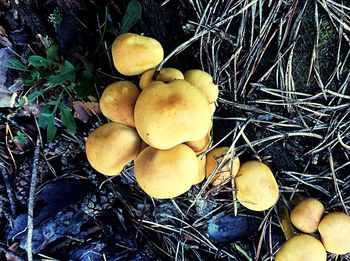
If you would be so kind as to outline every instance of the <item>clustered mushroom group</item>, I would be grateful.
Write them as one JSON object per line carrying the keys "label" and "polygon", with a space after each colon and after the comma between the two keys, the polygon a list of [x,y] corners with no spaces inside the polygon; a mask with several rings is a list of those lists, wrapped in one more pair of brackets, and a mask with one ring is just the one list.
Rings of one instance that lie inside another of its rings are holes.
{"label": "clustered mushroom group", "polygon": [[157,73],[156,68],[163,59],[164,52],[160,43],[155,39],[131,33],[124,33],[116,38],[112,46],[112,56],[115,67],[122,74],[128,76],[140,75],[138,86],[129,81],[118,81],[108,86],[104,91],[100,99],[100,106],[102,114],[111,121],[101,126],[93,131],[89,136],[86,143],[86,153],[91,166],[101,173],[110,176],[118,175],[129,162],[134,161],[134,171],[136,180],[140,187],[150,196],[160,199],[169,199],[180,195],[188,191],[192,185],[200,183],[207,177],[214,186],[223,184],[235,178],[235,185],[237,189],[237,198],[240,203],[249,209],[259,211],[269,208],[275,204],[279,196],[277,183],[270,169],[263,163],[256,161],[249,161],[240,166],[239,158],[233,154],[233,148],[225,147],[210,148],[212,141],[211,135],[212,117],[215,110],[215,102],[218,97],[219,90],[211,75],[201,70],[195,69],[189,70],[184,73],[174,68],[163,68]]}
{"label": "clustered mushroom group", "polygon": [[[222,185],[234,179],[237,200],[245,207],[254,211],[262,211],[274,206],[279,197],[279,189],[273,173],[267,165],[259,161],[248,161],[240,166],[240,161],[231,147],[221,147],[211,148],[211,139],[212,118],[219,92],[218,86],[214,84],[212,76],[201,70],[193,69],[184,73],[174,68],[154,69],[163,61],[164,52],[160,43],[152,38],[131,33],[124,33],[116,38],[112,46],[112,55],[115,68],[125,76],[140,76],[138,86],[131,81],[119,81],[107,86],[100,99],[101,112],[110,121],[91,132],[86,142],[86,154],[91,166],[99,172],[109,176],[117,176],[129,162],[134,161],[134,172],[137,183],[149,196],[159,199],[169,199],[180,195],[188,191],[192,185],[200,183],[207,177],[213,186]],[[322,239],[322,243],[310,235],[304,234],[293,237],[286,242],[276,256],[277,260],[325,260],[326,251],[339,254],[349,252],[350,248],[350,237],[342,239],[342,229],[350,230],[350,218],[345,214],[336,212],[329,214],[321,220],[324,208],[317,200],[311,199],[301,203],[292,211],[291,220],[297,229],[305,233],[313,233],[318,229]]]}
{"label": "clustered mushroom group", "polygon": [[[327,259],[326,251],[333,254],[341,255],[350,252],[350,217],[344,213],[340,212],[332,212],[324,215],[324,206],[318,199],[312,198],[306,198],[296,205],[291,212],[290,217],[291,223],[302,233],[294,236],[287,240],[276,255],[276,260],[279,261],[305,260],[312,261],[322,261]],[[321,241],[315,237],[318,237],[317,231],[318,231]]]}

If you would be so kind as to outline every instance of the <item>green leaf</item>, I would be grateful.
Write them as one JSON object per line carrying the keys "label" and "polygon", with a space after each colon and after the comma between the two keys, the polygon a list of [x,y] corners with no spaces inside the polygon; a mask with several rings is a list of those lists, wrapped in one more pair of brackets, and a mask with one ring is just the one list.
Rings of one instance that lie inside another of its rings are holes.
{"label": "green leaf", "polygon": [[95,85],[95,79],[94,77],[92,78],[86,78],[80,81],[75,88],[76,92],[76,98],[82,99],[87,97],[91,95],[95,95],[96,94]]}
{"label": "green leaf", "polygon": [[68,80],[74,81],[75,79],[75,69],[73,65],[67,61],[66,62],[65,60],[64,65],[60,71],[59,74],[55,75],[52,75],[48,77],[48,83],[55,84],[61,84]]}
{"label": "green leaf", "polygon": [[127,8],[126,12],[121,22],[121,28],[120,33],[124,33],[129,31],[140,19],[142,14],[142,7],[140,3],[136,0],[131,0],[128,5]]}
{"label": "green leaf", "polygon": [[38,91],[35,91],[31,93],[27,96],[28,102],[29,103],[31,103],[40,96],[42,95],[42,92]]}
{"label": "green leaf", "polygon": [[44,128],[46,128],[48,126],[48,122],[52,116],[49,109],[47,105],[44,105],[40,107],[40,111],[41,110],[38,120],[38,123],[39,127]]}
{"label": "green leaf", "polygon": [[67,107],[66,107],[63,105],[60,106],[61,116],[61,120],[63,125],[67,128],[67,132],[72,135],[74,135],[75,134],[77,129],[75,121],[73,115],[71,111],[71,108]]}
{"label": "green leaf", "polygon": [[51,66],[53,62],[48,59],[38,55],[33,55],[28,58],[28,62],[36,68],[40,68],[42,67],[47,68]]}
{"label": "green leaf", "polygon": [[48,59],[52,60],[56,58],[58,54],[59,46],[58,44],[53,44],[46,49],[46,53],[47,59]]}
{"label": "green leaf", "polygon": [[57,127],[54,124],[54,118],[53,116],[53,120],[49,122],[48,121],[47,132],[47,141],[49,142],[53,140],[56,135],[57,131]]}
{"label": "green leaf", "polygon": [[14,58],[10,58],[8,61],[10,65],[9,68],[16,70],[24,71],[28,71],[26,66],[20,61],[19,60]]}
{"label": "green leaf", "polygon": [[13,138],[17,143],[22,144],[26,141],[24,140],[26,140],[24,135],[19,131],[17,131],[17,135],[13,137],[15,138]]}

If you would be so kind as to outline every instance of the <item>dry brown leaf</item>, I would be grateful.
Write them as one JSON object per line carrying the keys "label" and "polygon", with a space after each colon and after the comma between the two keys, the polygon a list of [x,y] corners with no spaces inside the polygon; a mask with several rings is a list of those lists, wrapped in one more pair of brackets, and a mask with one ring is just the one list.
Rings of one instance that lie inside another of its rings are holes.
{"label": "dry brown leaf", "polygon": [[73,107],[75,111],[74,116],[76,118],[80,120],[84,123],[87,123],[91,117],[95,116],[93,115],[102,116],[102,114],[100,108],[99,103],[95,102],[88,102],[78,101],[74,101],[73,103]]}

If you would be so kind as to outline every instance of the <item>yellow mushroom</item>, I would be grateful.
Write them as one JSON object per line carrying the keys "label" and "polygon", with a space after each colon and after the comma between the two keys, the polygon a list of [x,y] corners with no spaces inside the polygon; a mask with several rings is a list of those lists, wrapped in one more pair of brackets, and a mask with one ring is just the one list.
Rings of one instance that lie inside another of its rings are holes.
{"label": "yellow mushroom", "polygon": [[123,33],[114,40],[112,47],[112,56],[115,67],[121,74],[128,76],[132,76],[140,74],[150,69],[154,68],[162,61],[164,56],[164,52],[162,46],[156,39],[132,33]]}
{"label": "yellow mushroom", "polygon": [[167,84],[159,81],[154,82],[141,92],[135,106],[135,123],[137,131],[143,140],[152,147],[160,149],[169,149],[181,143],[200,139],[208,133],[211,123],[211,113],[209,105],[204,95],[195,87],[189,83],[183,80],[175,80]]}
{"label": "yellow mushroom", "polygon": [[229,181],[234,177],[235,177],[239,170],[240,166],[240,161],[238,157],[233,158],[233,168],[231,172],[231,165],[232,153],[227,153],[230,147],[219,147],[214,149],[207,154],[206,171],[206,177],[208,178],[223,160],[222,166],[216,173],[211,180],[211,184],[215,186],[218,185],[223,184]]}
{"label": "yellow mushroom", "polygon": [[139,152],[141,140],[135,129],[126,126],[115,122],[111,122],[101,126],[93,131],[88,137],[86,143],[86,150],[87,158],[92,167],[99,172],[106,175],[113,176],[118,175],[124,167],[124,166],[135,158]]}
{"label": "yellow mushroom", "polygon": [[136,180],[139,185],[149,196],[160,199],[167,199],[175,197],[187,192],[196,181],[198,181],[199,163],[196,154],[187,145],[181,144],[167,150],[160,150],[149,146],[142,151],[136,158],[134,161],[134,169]]}
{"label": "yellow mushroom", "polygon": [[279,191],[277,183],[269,167],[263,163],[256,161],[248,161],[241,166],[237,175],[235,179],[235,183],[237,192],[237,198],[240,203],[247,208],[254,211],[262,211],[267,209],[273,206],[277,201],[279,197]]}
{"label": "yellow mushroom", "polygon": [[326,261],[327,257],[327,254],[321,242],[315,238],[309,235],[303,234],[294,236],[285,242],[277,253],[275,261]]}
{"label": "yellow mushroom", "polygon": [[290,215],[290,219],[292,223],[296,228],[305,233],[311,233],[316,232],[320,221],[324,212],[324,207],[320,201],[314,198],[307,198],[302,201],[296,206],[292,210]]}
{"label": "yellow mushroom", "polygon": [[194,182],[193,185],[198,184],[203,181],[206,175],[206,154],[197,156],[199,164],[199,170],[197,178]]}
{"label": "yellow mushroom", "polygon": [[191,69],[193,70],[186,71],[184,74],[184,79],[192,84],[198,88],[206,97],[209,103],[211,103],[215,102],[218,97],[219,91],[219,90],[217,85],[213,83],[213,79],[211,75],[204,71],[197,69]]}
{"label": "yellow mushroom", "polygon": [[319,234],[320,232],[322,242],[326,250],[331,253],[336,254],[346,254],[350,252],[350,217],[344,213],[340,212],[332,212],[324,217],[320,222],[318,228]]}
{"label": "yellow mushroom", "polygon": [[153,80],[153,77],[156,70],[154,69],[149,70],[143,73],[141,77],[139,82],[139,86],[141,90],[145,89],[149,84],[155,81],[160,81],[166,83],[168,83],[174,80],[179,79],[184,79],[184,74],[183,76],[182,72],[177,69],[173,68],[162,68],[159,73],[156,79],[157,80]]}
{"label": "yellow mushroom", "polygon": [[100,108],[103,115],[112,121],[120,123],[131,127],[135,127],[134,116],[134,110],[135,104],[140,92],[137,86],[131,82],[127,81],[120,81],[112,84],[107,87],[104,91],[101,97],[100,102]]}

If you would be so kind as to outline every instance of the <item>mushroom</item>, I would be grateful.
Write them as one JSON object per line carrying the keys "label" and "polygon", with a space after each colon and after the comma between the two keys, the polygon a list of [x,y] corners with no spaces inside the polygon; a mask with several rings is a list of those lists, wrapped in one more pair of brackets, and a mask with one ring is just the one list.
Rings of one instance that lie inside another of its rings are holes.
{"label": "mushroom", "polygon": [[198,88],[206,97],[209,103],[211,103],[215,102],[218,97],[219,91],[219,90],[217,85],[213,83],[213,79],[211,75],[204,71],[197,69],[191,69],[193,70],[189,70],[184,73],[184,79],[192,84]]}
{"label": "mushroom", "polygon": [[199,170],[197,178],[193,184],[194,185],[198,184],[203,181],[206,175],[206,156],[204,153],[203,155],[199,155],[197,156],[199,164]]}
{"label": "mushroom", "polygon": [[237,198],[240,203],[247,208],[254,211],[262,211],[267,209],[273,206],[277,201],[279,197],[279,191],[277,183],[269,167],[263,163],[256,161],[248,161],[241,166],[237,175],[235,179],[235,183],[237,192]]}
{"label": "mushroom", "polygon": [[314,198],[307,198],[300,202],[297,206],[293,208],[290,215],[290,219],[292,223],[296,228],[305,233],[311,233],[316,232],[320,221],[324,212],[324,207],[320,201]]}
{"label": "mushroom", "polygon": [[326,261],[327,257],[327,254],[324,247],[320,241],[313,237],[305,234],[303,234],[294,236],[285,242],[277,253],[275,261]]}
{"label": "mushroom", "polygon": [[318,228],[319,234],[320,232],[322,242],[324,246],[327,251],[334,254],[338,254],[342,255],[350,252],[350,217],[344,213],[340,212],[332,212],[324,217],[320,222]]}
{"label": "mushroom", "polygon": [[132,33],[123,33],[114,40],[112,47],[112,56],[115,67],[121,74],[128,76],[132,76],[140,74],[146,71],[155,67],[162,61],[164,56],[164,52],[162,46],[156,39]]}
{"label": "mushroom", "polygon": [[210,132],[212,131],[208,130],[210,131],[202,138],[198,140],[194,141],[190,141],[186,142],[186,146],[187,145],[193,149],[193,150],[197,155],[205,151],[210,145],[212,140]]}
{"label": "mushroom", "polygon": [[159,73],[156,79],[157,80],[153,80],[153,77],[156,70],[154,69],[149,70],[143,73],[140,79],[139,84],[140,89],[142,90],[148,86],[151,83],[155,81],[160,81],[166,83],[168,83],[174,80],[179,79],[184,79],[184,76],[180,70],[173,68],[162,68]]}
{"label": "mushroom", "polygon": [[160,199],[169,199],[180,195],[188,191],[195,182],[198,181],[199,165],[197,157],[191,148],[184,144],[181,144],[167,150],[160,150],[149,146],[142,151],[136,158],[134,161],[134,169],[136,181],[139,185],[149,196]]}
{"label": "mushroom", "polygon": [[120,81],[110,84],[104,91],[101,97],[100,102],[100,106],[102,114],[106,117],[112,121],[120,123],[126,125],[130,127],[135,127],[134,116],[134,110],[135,104],[140,92],[137,86],[131,82],[127,81]]}
{"label": "mushroom", "polygon": [[136,129],[143,140],[152,147],[167,150],[177,145],[188,141],[199,140],[207,134],[211,125],[211,111],[208,103],[205,97],[196,87],[184,80],[175,80],[167,84],[159,81],[155,81],[142,91],[136,103],[134,113]]}
{"label": "mushroom", "polygon": [[240,167],[240,161],[238,157],[233,158],[233,169],[231,172],[231,161],[233,154],[231,153],[227,153],[230,147],[218,147],[208,152],[207,156],[206,167],[206,177],[208,178],[223,160],[222,166],[215,174],[211,180],[211,185],[215,186],[226,183],[231,180],[231,178],[235,177]]}
{"label": "mushroom", "polygon": [[135,129],[126,126],[119,123],[111,122],[101,126],[93,131],[88,137],[86,143],[86,152],[87,158],[92,167],[99,172],[106,175],[113,176],[118,175],[127,163],[133,160],[137,155],[140,148],[141,140]]}
{"label": "mushroom", "polygon": [[214,102],[212,103],[210,103],[210,106],[212,113],[213,116],[216,110],[216,106]]}

